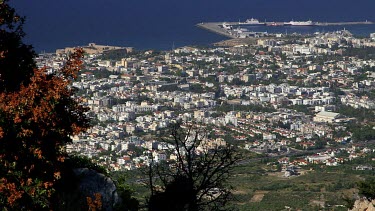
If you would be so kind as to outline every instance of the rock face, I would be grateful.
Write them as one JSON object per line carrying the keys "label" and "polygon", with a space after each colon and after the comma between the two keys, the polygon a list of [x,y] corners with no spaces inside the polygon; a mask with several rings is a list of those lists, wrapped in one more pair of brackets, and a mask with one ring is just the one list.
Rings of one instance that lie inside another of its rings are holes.
{"label": "rock face", "polygon": [[360,199],[355,201],[353,209],[350,211],[375,211],[375,200],[370,201],[366,199]]}
{"label": "rock face", "polygon": [[78,188],[83,196],[89,196],[93,198],[95,193],[101,194],[102,198],[102,210],[112,211],[114,206],[119,203],[119,197],[117,193],[115,184],[112,180],[104,175],[97,172],[93,170],[86,168],[79,168],[73,170],[79,180]]}

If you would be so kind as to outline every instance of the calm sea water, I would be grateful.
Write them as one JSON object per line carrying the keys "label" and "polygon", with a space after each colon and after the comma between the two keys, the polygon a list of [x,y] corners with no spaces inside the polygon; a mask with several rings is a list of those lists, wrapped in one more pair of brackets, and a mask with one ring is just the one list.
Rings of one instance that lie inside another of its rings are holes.
{"label": "calm sea water", "polygon": [[[243,21],[248,18],[256,18],[269,21],[309,20],[325,22],[346,21],[363,21],[368,20],[375,21],[375,0],[369,0],[274,0],[150,0],[112,0],[108,1],[90,0],[37,0],[33,1],[23,0],[13,0],[12,3],[19,13],[28,17],[24,28],[27,34],[25,41],[34,46],[37,52],[41,51],[52,52],[56,49],[70,46],[85,45],[90,42],[102,44],[125,46],[132,46],[139,49],[171,49],[173,45],[177,47],[187,45],[206,45],[226,38],[203,30],[194,26],[199,22],[222,21]],[[253,27],[249,29],[255,31],[312,33],[318,31],[342,30],[343,26],[338,27]],[[367,35],[375,31],[375,25],[344,26],[354,34]]]}

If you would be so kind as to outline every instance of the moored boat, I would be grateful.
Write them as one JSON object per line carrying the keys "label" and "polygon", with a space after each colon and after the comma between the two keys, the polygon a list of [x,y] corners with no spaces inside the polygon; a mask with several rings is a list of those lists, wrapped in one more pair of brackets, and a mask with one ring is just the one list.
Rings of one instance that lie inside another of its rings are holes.
{"label": "moored boat", "polygon": [[298,26],[313,26],[316,24],[312,21],[311,20],[307,21],[292,21],[284,23],[285,25]]}
{"label": "moored boat", "polygon": [[252,19],[248,19],[244,22],[240,24],[247,25],[264,25],[266,24],[261,22],[257,19],[251,18]]}

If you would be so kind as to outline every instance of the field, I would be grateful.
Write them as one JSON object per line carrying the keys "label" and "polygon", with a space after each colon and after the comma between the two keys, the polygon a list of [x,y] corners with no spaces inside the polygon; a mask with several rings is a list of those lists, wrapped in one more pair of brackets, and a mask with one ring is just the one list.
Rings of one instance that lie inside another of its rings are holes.
{"label": "field", "polygon": [[314,166],[307,167],[299,170],[302,174],[287,178],[280,172],[275,172],[276,166],[254,163],[243,166],[236,167],[235,173],[230,183],[235,189],[235,200],[231,206],[237,210],[347,210],[348,203],[343,199],[346,197],[350,198],[357,193],[356,186],[356,182],[360,181],[363,177],[372,173],[372,172],[355,171],[351,169],[351,165],[347,165],[338,167]]}
{"label": "field", "polygon": [[[313,165],[297,169],[300,175],[288,177],[285,177],[283,172],[279,171],[281,167],[265,161],[259,161],[236,166],[229,183],[234,189],[233,193],[234,199],[229,206],[232,210],[238,211],[265,210],[334,210],[348,210],[349,203],[345,198],[351,199],[357,195],[356,183],[367,177],[375,175],[375,171],[360,171],[352,170],[353,167],[357,166],[359,161],[355,163],[348,163],[335,167]],[[149,194],[148,190],[144,185],[131,183],[133,184],[128,184],[133,187],[135,191],[135,195],[144,206],[145,200]],[[370,165],[375,165],[374,161],[365,161]],[[144,177],[138,174],[139,178]],[[134,178],[134,174],[129,177]]]}

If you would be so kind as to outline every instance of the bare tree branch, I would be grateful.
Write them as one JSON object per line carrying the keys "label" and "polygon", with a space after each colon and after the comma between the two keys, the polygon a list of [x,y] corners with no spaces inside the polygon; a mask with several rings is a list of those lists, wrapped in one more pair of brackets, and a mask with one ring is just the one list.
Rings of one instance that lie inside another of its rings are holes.
{"label": "bare tree branch", "polygon": [[155,172],[155,176],[159,178],[163,185],[164,192],[152,192],[149,205],[149,210],[188,210],[188,211],[220,209],[230,200],[231,191],[232,187],[226,185],[226,183],[233,169],[235,162],[240,160],[234,147],[229,145],[222,145],[215,143],[211,143],[216,140],[209,140],[207,134],[208,132],[203,125],[186,124],[178,123],[171,127],[170,136],[171,140],[165,139],[169,143],[174,143],[172,150],[176,156],[176,160],[172,162],[160,164],[152,164],[151,168]]}

